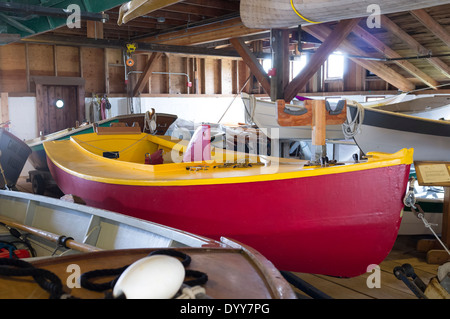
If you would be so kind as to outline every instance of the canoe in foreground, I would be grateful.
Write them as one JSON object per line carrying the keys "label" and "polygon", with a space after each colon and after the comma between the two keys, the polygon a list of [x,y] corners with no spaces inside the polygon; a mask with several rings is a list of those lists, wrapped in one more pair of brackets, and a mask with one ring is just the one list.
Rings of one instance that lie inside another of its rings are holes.
{"label": "canoe in foreground", "polygon": [[373,151],[390,153],[395,151],[402,147],[414,148],[414,161],[450,161],[450,121],[434,120],[372,108],[364,108],[348,104],[349,112],[354,120],[358,111],[363,115],[363,121],[359,131],[353,136],[356,143],[363,152]]}
{"label": "canoe in foreground", "polygon": [[[186,148],[186,144],[171,142],[170,137],[141,134],[133,135],[107,135],[87,134],[70,140],[44,143],[50,170],[59,187],[64,193],[79,196],[90,206],[99,207],[174,227],[215,239],[223,235],[245,243],[258,250],[282,270],[323,274],[347,277],[356,276],[366,272],[368,265],[380,263],[392,248],[400,226],[403,203],[413,151],[404,149],[394,154],[373,153],[367,161],[345,165],[332,165],[328,167],[304,166],[304,161],[258,156],[259,161],[268,161],[251,165],[223,165],[223,154],[217,149],[213,150],[212,157],[217,162],[176,162]],[[145,153],[152,153],[163,149],[164,165],[144,165]],[[101,155],[105,151],[117,153],[118,159],[105,158]]]}
{"label": "canoe in foreground", "polygon": [[[67,272],[69,264],[79,265],[81,273],[96,270],[116,268],[127,265],[146,256],[149,252],[164,249],[187,253],[193,260],[187,269],[193,269],[207,274],[209,279],[204,286],[207,295],[213,298],[294,298],[292,289],[270,262],[252,248],[226,238],[217,241],[154,223],[107,211],[48,197],[24,193],[0,190],[0,240],[4,243],[13,243],[16,247],[15,254],[35,267],[47,269],[57,275],[64,285],[65,292],[80,298],[102,298],[105,294],[80,288],[69,289],[66,282],[72,282],[73,271]],[[1,276],[0,281],[0,298],[12,299],[17,298],[49,298],[49,292],[43,289],[30,277],[13,277]],[[21,243],[13,236],[3,224],[18,230],[27,241]]]}

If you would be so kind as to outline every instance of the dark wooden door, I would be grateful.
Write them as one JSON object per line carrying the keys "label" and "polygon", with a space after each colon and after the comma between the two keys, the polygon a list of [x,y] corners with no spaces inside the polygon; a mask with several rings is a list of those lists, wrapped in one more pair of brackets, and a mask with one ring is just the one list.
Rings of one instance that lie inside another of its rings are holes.
{"label": "dark wooden door", "polygon": [[[77,86],[51,86],[43,85],[44,102],[46,99],[44,114],[44,134],[47,134],[65,129],[71,127],[75,127],[77,119]],[[62,101],[63,106],[57,107],[57,101]]]}
{"label": "dark wooden door", "polygon": [[[37,119],[37,131],[38,135],[45,135],[68,128],[76,127],[77,121],[80,123],[85,119],[85,98],[84,79],[80,78],[66,77],[34,77],[33,79],[36,84],[36,97]],[[64,105],[58,108],[56,102],[59,100],[63,101]]]}

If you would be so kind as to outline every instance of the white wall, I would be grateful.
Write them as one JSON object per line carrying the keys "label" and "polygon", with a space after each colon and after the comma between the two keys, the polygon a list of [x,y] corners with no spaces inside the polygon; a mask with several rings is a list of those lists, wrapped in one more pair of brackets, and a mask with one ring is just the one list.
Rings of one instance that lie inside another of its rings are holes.
{"label": "white wall", "polygon": [[[154,108],[157,112],[175,114],[180,118],[198,123],[205,122],[217,123],[222,117],[221,124],[231,123],[233,124],[245,122],[244,109],[243,101],[239,97],[235,99],[232,97],[145,97],[140,99],[140,112],[144,113]],[[39,136],[37,129],[37,122],[36,101],[36,97],[8,97],[10,125],[10,132],[23,140],[27,140]],[[109,98],[111,109],[108,113],[108,117],[112,117],[128,113],[127,98]],[[86,111],[88,112],[92,98],[86,98]],[[135,106],[139,112],[139,99],[135,99]]]}
{"label": "white wall", "polygon": [[220,119],[220,124],[230,124],[244,123],[245,121],[244,105],[240,97],[235,98],[233,97],[204,97],[200,98],[182,97],[145,97],[141,99],[141,111],[143,112],[150,111],[153,107],[157,113],[164,113],[175,114],[180,118],[198,123],[205,122],[218,123]]}
{"label": "white wall", "polygon": [[25,140],[34,138],[38,136],[37,127],[36,99],[35,97],[9,97],[8,100],[9,110],[10,128],[10,132],[19,138]]}

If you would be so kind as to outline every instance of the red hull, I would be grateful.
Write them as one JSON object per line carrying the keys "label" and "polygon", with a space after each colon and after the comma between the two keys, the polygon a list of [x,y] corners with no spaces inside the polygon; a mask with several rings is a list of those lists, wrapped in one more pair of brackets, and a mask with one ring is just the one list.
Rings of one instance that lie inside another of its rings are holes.
{"label": "red hull", "polygon": [[367,267],[372,264],[379,264],[389,253],[396,239],[401,221],[402,200],[408,180],[410,165],[391,166],[361,171],[283,180],[230,184],[186,186],[135,186],[107,184],[86,180],[73,176],[58,168],[49,160],[49,166],[52,174],[63,193],[80,196],[88,205],[129,215],[215,239],[224,236],[240,241],[254,248],[275,264],[278,269],[345,277],[353,277],[367,272]]}

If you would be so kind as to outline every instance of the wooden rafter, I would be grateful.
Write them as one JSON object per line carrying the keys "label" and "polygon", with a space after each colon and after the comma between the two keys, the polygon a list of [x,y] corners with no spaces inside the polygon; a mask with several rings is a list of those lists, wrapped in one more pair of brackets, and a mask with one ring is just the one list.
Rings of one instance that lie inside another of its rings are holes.
{"label": "wooden rafter", "polygon": [[350,19],[346,20],[340,21],[335,28],[317,50],[313,57],[305,67],[287,86],[285,90],[284,99],[286,102],[290,102],[296,95],[298,91],[304,87],[309,80],[318,70],[332,52],[336,50],[341,43],[358,23],[360,19]]}
{"label": "wooden rafter", "polygon": [[[427,55],[430,51],[422,45],[415,39],[401,28],[385,15],[381,15],[381,23],[383,28],[395,35],[401,40],[409,46],[409,48],[419,55]],[[443,74],[447,77],[450,77],[450,67],[443,61],[437,57],[431,57],[426,59],[427,61]]]}
{"label": "wooden rafter", "polygon": [[261,85],[268,95],[270,96],[271,88],[270,79],[260,63],[259,62],[242,39],[234,38],[229,40],[231,43],[242,58],[245,63],[246,63]]}
{"label": "wooden rafter", "polygon": [[[410,81],[382,62],[362,59],[354,58],[349,58],[362,67],[377,75],[380,78],[398,88],[399,90],[407,92],[415,89],[415,85]],[[331,34],[331,29],[325,25],[314,25],[303,27],[304,30],[321,41],[323,41]],[[344,40],[339,47],[340,50],[349,54],[357,56],[369,56],[363,51],[355,46],[349,40]]]}
{"label": "wooden rafter", "polygon": [[[386,57],[391,58],[402,58],[399,54],[373,35],[360,26],[359,25],[354,28],[352,32],[356,35],[374,48],[381,53],[383,53]],[[419,69],[407,60],[395,60],[394,62],[408,72],[432,88],[436,90],[439,83],[424,72]]]}
{"label": "wooden rafter", "polygon": [[185,46],[205,43],[213,41],[225,40],[265,32],[268,30],[264,29],[250,29],[244,26],[240,18],[236,18],[226,21],[212,23],[208,25],[185,30],[178,31],[147,38],[141,40],[139,41],[163,44],[181,45]]}
{"label": "wooden rafter", "polygon": [[136,96],[141,93],[141,92],[146,84],[147,84],[150,77],[154,69],[155,69],[156,63],[160,58],[163,54],[159,52],[153,52],[150,57],[135,87],[133,92],[133,96]]}
{"label": "wooden rafter", "polygon": [[445,29],[432,17],[423,9],[419,9],[421,10],[414,10],[409,12],[418,20],[429,30],[436,36],[442,40],[447,46],[450,46],[450,33],[448,33],[446,29]]}

